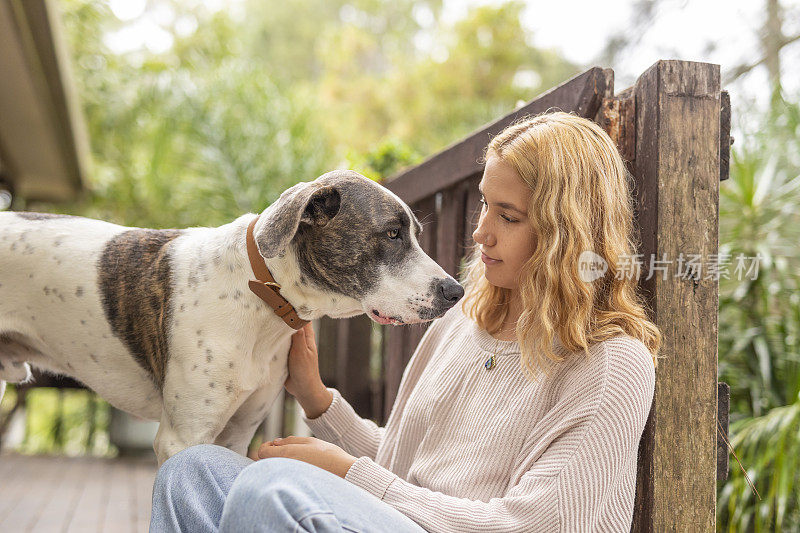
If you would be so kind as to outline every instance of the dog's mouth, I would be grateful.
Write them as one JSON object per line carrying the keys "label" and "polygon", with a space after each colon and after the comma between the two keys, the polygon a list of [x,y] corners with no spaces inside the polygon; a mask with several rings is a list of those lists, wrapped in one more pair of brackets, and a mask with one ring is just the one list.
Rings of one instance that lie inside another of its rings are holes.
{"label": "dog's mouth", "polygon": [[368,316],[373,320],[380,324],[385,325],[391,324],[394,325],[401,325],[405,323],[400,317],[392,316],[385,316],[381,314],[375,309],[373,309]]}

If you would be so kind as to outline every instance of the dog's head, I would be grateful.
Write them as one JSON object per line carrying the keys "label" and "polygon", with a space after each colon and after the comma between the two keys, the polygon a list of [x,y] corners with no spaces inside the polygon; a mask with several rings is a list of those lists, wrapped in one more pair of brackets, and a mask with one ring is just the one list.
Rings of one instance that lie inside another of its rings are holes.
{"label": "dog's head", "polygon": [[[298,184],[285,191],[277,201],[264,211],[254,229],[255,238],[260,252],[265,258],[275,257],[291,246],[300,272],[306,282],[326,294],[344,297],[359,307],[356,312],[350,311],[349,316],[363,312],[380,324],[424,322],[441,316],[463,296],[463,288],[421,249],[417,238],[422,228],[409,207],[388,189],[353,171],[335,171],[324,174],[312,182]],[[328,315],[342,317],[341,309],[324,309]]]}

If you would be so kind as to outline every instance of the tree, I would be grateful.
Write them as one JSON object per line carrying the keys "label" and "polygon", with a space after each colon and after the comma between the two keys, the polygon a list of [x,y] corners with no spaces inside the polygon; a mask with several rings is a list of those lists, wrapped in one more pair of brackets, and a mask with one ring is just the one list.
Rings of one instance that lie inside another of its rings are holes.
{"label": "tree", "polygon": [[531,37],[519,22],[523,3],[509,2],[498,5],[473,8],[465,18],[450,26],[439,22],[432,34],[437,36],[427,54],[398,54],[387,69],[369,68],[370,60],[380,50],[374,35],[352,25],[328,37],[325,59],[326,71],[320,83],[320,99],[330,112],[329,127],[337,132],[339,137],[357,150],[369,150],[376,140],[393,139],[412,147],[422,155],[431,154],[515,107],[519,101],[530,101],[540,92],[557,84],[578,72],[578,67],[564,60],[555,52],[537,49],[529,44]]}
{"label": "tree", "polygon": [[295,182],[312,180],[331,166],[330,142],[315,122],[320,113],[308,91],[281,91],[262,66],[243,57],[230,57],[229,46],[236,41],[235,23],[224,13],[192,10],[198,28],[188,36],[174,35],[174,47],[160,55],[143,51],[117,55],[104,45],[105,30],[119,25],[102,2],[72,0],[66,4],[65,21],[71,40],[78,83],[87,118],[94,161],[87,198],[70,209],[74,212],[131,225],[159,227],[205,224],[220,225],[247,211],[260,211]]}

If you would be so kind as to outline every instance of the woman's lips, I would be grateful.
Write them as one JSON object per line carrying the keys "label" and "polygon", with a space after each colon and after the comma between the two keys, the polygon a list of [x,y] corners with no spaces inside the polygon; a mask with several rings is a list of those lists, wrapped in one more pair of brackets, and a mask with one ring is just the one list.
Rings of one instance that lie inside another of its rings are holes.
{"label": "woman's lips", "polygon": [[484,253],[482,251],[481,257],[482,261],[487,265],[493,265],[502,262],[501,260],[495,259],[488,256]]}

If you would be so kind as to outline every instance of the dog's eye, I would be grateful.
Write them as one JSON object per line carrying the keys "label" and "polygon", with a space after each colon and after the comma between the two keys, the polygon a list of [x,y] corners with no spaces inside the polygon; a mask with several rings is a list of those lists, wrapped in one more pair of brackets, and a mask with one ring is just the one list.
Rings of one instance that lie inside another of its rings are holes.
{"label": "dog's eye", "polygon": [[398,229],[392,229],[387,231],[387,234],[390,239],[396,239],[400,237],[400,230]]}

